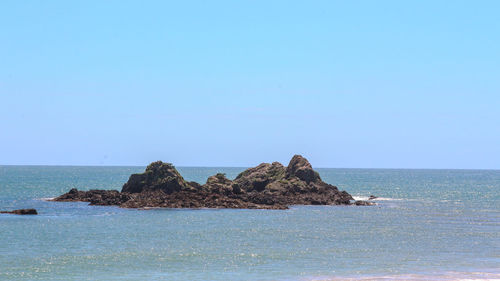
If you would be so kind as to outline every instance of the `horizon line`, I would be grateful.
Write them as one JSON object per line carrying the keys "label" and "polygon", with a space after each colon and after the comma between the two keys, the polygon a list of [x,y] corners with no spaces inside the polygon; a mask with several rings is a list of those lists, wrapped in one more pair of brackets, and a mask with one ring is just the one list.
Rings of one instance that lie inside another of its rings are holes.
{"label": "horizon line", "polygon": [[[473,170],[496,171],[500,171],[500,168],[417,168],[413,168],[378,167],[335,167],[313,166],[313,169],[354,169],[393,170]],[[14,167],[146,167],[150,164],[142,165],[119,165],[97,164],[86,165],[78,164],[0,164],[0,167],[5,167],[9,166]],[[189,165],[178,165],[172,164],[178,168],[240,168],[245,169],[254,167],[256,166],[211,166]]]}

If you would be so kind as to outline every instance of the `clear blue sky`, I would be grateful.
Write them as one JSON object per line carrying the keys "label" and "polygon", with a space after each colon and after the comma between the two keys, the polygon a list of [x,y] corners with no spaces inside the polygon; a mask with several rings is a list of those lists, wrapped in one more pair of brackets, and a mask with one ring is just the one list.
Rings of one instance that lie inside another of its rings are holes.
{"label": "clear blue sky", "polygon": [[170,1],[15,1],[0,2],[0,164],[97,165],[144,165],[159,159],[181,166],[248,166],[271,161],[287,163],[293,154],[304,154],[315,167],[422,168],[500,168],[500,1]]}

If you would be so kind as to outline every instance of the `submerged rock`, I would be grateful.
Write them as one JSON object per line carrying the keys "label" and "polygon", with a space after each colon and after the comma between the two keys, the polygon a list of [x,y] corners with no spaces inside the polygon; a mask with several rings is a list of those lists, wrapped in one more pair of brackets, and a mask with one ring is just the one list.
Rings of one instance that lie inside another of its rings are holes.
{"label": "submerged rock", "polygon": [[359,201],[355,201],[354,204],[354,205],[359,206],[372,206],[377,204],[375,203],[366,201],[358,200]]}
{"label": "submerged rock", "polygon": [[[142,174],[133,174],[124,185],[121,192],[114,190],[101,190],[79,191],[73,188],[67,193],[52,200],[57,201],[83,201],[88,202],[92,205],[116,205],[127,208],[165,207],[172,208],[214,208],[285,209],[292,205],[351,205],[352,196],[345,191],[339,191],[337,187],[323,182],[317,172],[313,170],[311,164],[303,157],[299,155],[294,155],[287,168],[277,162],[260,164],[256,167],[247,169],[241,173],[233,180],[226,178],[225,174],[219,173],[208,178],[205,184],[201,185],[195,182],[187,182],[180,174],[173,165],[159,161],[151,163]],[[354,205],[359,205],[358,200]]]}
{"label": "submerged rock", "polygon": [[0,213],[10,214],[25,215],[37,215],[38,213],[36,209],[17,209],[19,210],[7,211],[0,211]]}

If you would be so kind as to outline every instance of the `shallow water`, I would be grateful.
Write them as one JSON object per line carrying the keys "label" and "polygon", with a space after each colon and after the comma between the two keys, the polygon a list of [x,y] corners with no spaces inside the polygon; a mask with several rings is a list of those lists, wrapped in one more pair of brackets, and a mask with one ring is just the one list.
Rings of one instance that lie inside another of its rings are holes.
{"label": "shallow water", "polygon": [[[358,197],[366,197],[372,194],[380,197],[375,207],[334,206],[295,206],[288,210],[176,210],[168,209],[134,210],[109,207],[89,206],[85,203],[48,202],[41,199],[59,195],[74,187],[84,190],[96,188],[119,189],[131,173],[143,171],[144,167],[78,167],[0,166],[0,210],[35,207],[39,212],[38,216],[0,215],[0,280],[347,280],[351,279],[410,280],[500,279],[500,171],[452,170],[317,169],[323,179]],[[232,179],[244,168],[178,168],[186,179],[204,182],[208,176],[221,171]]]}

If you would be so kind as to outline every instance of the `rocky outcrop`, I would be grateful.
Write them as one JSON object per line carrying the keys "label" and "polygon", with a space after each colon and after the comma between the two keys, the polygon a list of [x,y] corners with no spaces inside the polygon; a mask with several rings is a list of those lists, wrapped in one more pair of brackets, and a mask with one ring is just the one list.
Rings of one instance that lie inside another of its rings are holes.
{"label": "rocky outcrop", "polygon": [[19,210],[7,211],[0,211],[0,213],[8,214],[25,215],[37,215],[38,213],[36,209],[17,209]]}
{"label": "rocky outcrop", "polygon": [[133,174],[124,185],[121,192],[114,190],[101,190],[79,191],[73,188],[67,193],[55,198],[54,201],[83,201],[88,202],[92,205],[116,205],[127,208],[165,207],[172,208],[217,208],[284,209],[291,205],[366,205],[360,202],[353,202],[352,196],[345,191],[339,191],[337,187],[323,182],[317,172],[313,170],[311,164],[303,157],[295,154],[287,167],[277,162],[271,163],[262,163],[256,167],[245,170],[233,180],[226,178],[225,174],[219,173],[208,178],[205,184],[201,185],[195,182],[187,182],[171,164],[158,161],[150,164],[142,174]]}
{"label": "rocky outcrop", "polygon": [[119,205],[131,199],[131,194],[124,192],[120,192],[116,190],[98,190],[80,191],[73,187],[69,192],[62,195],[52,200],[55,201],[65,201],[69,202],[74,201],[90,202],[91,205]]}
{"label": "rocky outcrop", "polygon": [[122,189],[122,192],[131,193],[138,193],[146,191],[162,190],[164,192],[169,194],[180,191],[188,187],[187,183],[171,163],[165,163],[158,161],[148,165],[144,173],[131,175],[127,183],[125,183]]}

